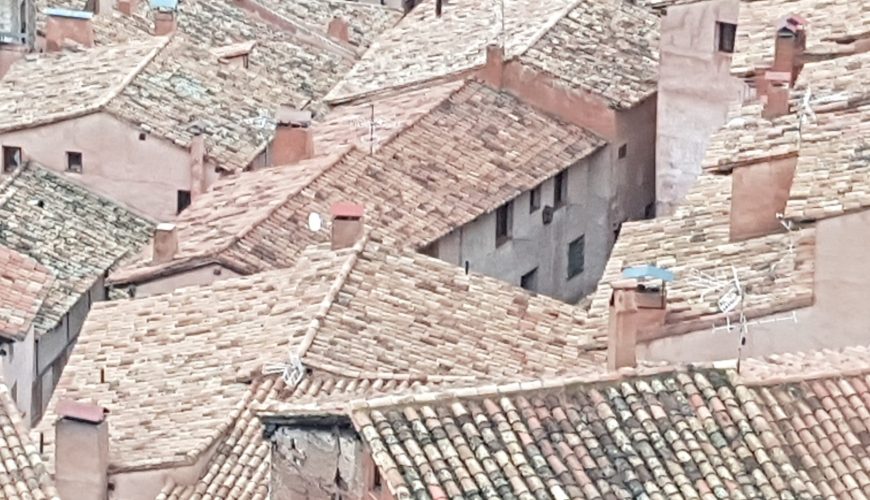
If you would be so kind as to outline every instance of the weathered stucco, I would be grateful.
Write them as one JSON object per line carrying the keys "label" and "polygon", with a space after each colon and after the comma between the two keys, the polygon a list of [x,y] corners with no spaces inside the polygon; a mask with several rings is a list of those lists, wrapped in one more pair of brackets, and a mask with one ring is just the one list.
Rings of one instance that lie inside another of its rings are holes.
{"label": "weathered stucco", "polygon": [[658,86],[658,97],[656,161],[657,214],[670,214],[690,189],[701,170],[701,164],[712,133],[725,123],[729,104],[742,100],[746,89],[744,83],[730,75],[731,54],[720,52],[716,45],[716,21],[737,24],[739,0],[709,0],[668,7],[661,19],[660,54],[660,72]]}
{"label": "weathered stucco", "polygon": [[[743,352],[743,357],[757,357],[776,353],[838,348],[858,344],[865,344],[867,340],[867,324],[870,319],[870,308],[866,307],[870,288],[866,278],[870,273],[870,262],[866,257],[866,249],[870,247],[870,210],[819,221],[816,227],[814,305],[796,311],[797,324],[789,319],[791,313],[772,316],[784,320],[751,326]],[[677,362],[732,359],[737,356],[738,334],[705,330],[657,340],[639,347],[639,358]]]}
{"label": "weathered stucco", "polygon": [[[106,113],[99,112],[77,118],[33,128],[10,132],[0,135],[0,145],[21,147],[25,156],[59,172],[67,172],[66,151],[82,152],[83,168],[82,174],[66,173],[68,177],[82,183],[89,189],[105,196],[139,213],[160,221],[174,220],[177,207],[177,190],[192,190],[191,157],[189,150],[147,133],[140,139],[141,130]],[[205,181],[208,186],[217,178],[213,165],[205,165]]]}

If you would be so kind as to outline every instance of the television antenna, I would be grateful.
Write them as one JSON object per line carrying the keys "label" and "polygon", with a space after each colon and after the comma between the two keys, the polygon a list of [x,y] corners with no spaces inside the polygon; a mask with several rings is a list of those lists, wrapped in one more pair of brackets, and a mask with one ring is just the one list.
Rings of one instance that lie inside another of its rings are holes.
{"label": "television antenna", "polygon": [[301,382],[305,375],[305,368],[300,358],[296,354],[291,352],[289,358],[288,364],[269,364],[264,366],[262,370],[263,374],[280,374],[288,388],[295,388]]}

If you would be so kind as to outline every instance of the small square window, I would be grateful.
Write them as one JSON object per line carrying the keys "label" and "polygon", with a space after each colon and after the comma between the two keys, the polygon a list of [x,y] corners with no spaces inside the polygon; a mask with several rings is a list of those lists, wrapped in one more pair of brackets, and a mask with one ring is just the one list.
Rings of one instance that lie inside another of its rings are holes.
{"label": "small square window", "polygon": [[624,144],[619,147],[618,152],[618,158],[621,159],[625,158],[627,154],[627,146],[628,145]]}
{"label": "small square window", "polygon": [[19,168],[22,164],[22,151],[20,147],[7,146],[3,146],[2,150],[3,156],[3,173],[9,173]]}
{"label": "small square window", "polygon": [[537,267],[522,276],[520,285],[523,289],[534,292],[537,291],[537,273],[538,269]]}
{"label": "small square window", "polygon": [[569,244],[568,253],[568,280],[583,272],[585,264],[585,236],[581,236]]}
{"label": "small square window", "polygon": [[508,202],[496,210],[496,246],[500,246],[510,239],[511,235],[512,217],[512,202]]}
{"label": "small square window", "polygon": [[147,137],[147,134],[144,132],[140,132],[138,136],[138,139],[141,141],[145,141]]}
{"label": "small square window", "polygon": [[554,205],[556,209],[564,205],[567,200],[567,171],[562,171],[554,177]]}
{"label": "small square window", "polygon": [[191,204],[191,195],[190,191],[183,190],[179,190],[177,193],[177,214],[181,213],[185,209]]}
{"label": "small square window", "polygon": [[718,52],[733,53],[735,48],[736,28],[736,24],[721,22],[716,22],[716,44]]}
{"label": "small square window", "polygon": [[530,191],[530,206],[529,213],[532,213],[538,210],[541,206],[541,187],[537,186]]}
{"label": "small square window", "polygon": [[82,173],[83,169],[83,160],[82,153],[78,152],[66,152],[67,162],[67,171],[77,173]]}

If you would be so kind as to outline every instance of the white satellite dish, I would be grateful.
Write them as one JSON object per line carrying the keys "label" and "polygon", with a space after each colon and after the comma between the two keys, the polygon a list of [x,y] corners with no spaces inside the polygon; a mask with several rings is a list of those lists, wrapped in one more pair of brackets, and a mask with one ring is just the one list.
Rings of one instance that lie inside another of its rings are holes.
{"label": "white satellite dish", "polygon": [[309,229],[313,232],[318,232],[322,227],[322,220],[321,216],[317,213],[313,212],[309,214],[308,221],[308,225]]}

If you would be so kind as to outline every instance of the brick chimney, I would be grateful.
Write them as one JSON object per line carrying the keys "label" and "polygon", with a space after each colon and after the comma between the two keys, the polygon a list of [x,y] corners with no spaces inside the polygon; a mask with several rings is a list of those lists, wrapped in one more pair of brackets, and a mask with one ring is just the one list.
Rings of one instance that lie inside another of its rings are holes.
{"label": "brick chimney", "polygon": [[314,157],[315,152],[313,132],[310,126],[312,113],[282,106],[276,114],[277,125],[271,148],[271,166],[291,164]]}
{"label": "brick chimney", "polygon": [[155,12],[154,23],[154,36],[164,36],[169,35],[175,32],[177,28],[177,12],[173,10],[159,10]]}
{"label": "brick chimney", "polygon": [[62,498],[82,500],[106,500],[108,496],[108,474],[109,456],[108,423],[105,418],[107,410],[97,405],[73,402],[69,400],[63,400],[58,403],[57,412],[59,417],[55,424],[55,479],[58,491]]}
{"label": "brick chimney", "polygon": [[45,27],[45,43],[46,51],[53,52],[62,50],[65,42],[71,41],[87,47],[94,47],[94,34],[92,22],[93,13],[89,12],[55,8],[49,8],[44,10],[48,17]]}
{"label": "brick chimney", "polygon": [[636,347],[638,341],[652,338],[658,334],[664,322],[667,310],[666,292],[665,283],[659,280],[644,281],[640,282],[636,279],[624,279],[611,283],[613,291],[610,302],[607,363],[609,371],[625,367],[632,367],[636,365]]}
{"label": "brick chimney", "polygon": [[177,229],[175,224],[171,223],[162,223],[157,225],[153,239],[152,264],[160,264],[170,262],[177,251],[178,243]]}
{"label": "brick chimney", "polygon": [[207,179],[205,161],[205,141],[204,134],[200,132],[194,136],[189,147],[191,184],[190,188],[191,196],[191,201],[207,190]]}
{"label": "brick chimney", "polygon": [[484,67],[480,73],[480,77],[488,84],[496,88],[501,88],[503,79],[504,59],[504,49],[499,45],[495,44],[491,44],[486,47],[486,62]]}
{"label": "brick chimney", "polygon": [[138,0],[117,0],[117,9],[123,14],[129,16],[133,15],[138,9],[139,4]]}
{"label": "brick chimney", "polygon": [[331,230],[331,248],[335,250],[353,246],[362,236],[364,232],[364,207],[358,204],[346,202],[340,202],[332,205],[331,210],[332,219]]}
{"label": "brick chimney", "polygon": [[803,66],[803,55],[806,45],[806,20],[799,16],[791,15],[779,22],[776,34],[774,60],[771,71],[790,74],[789,85],[794,85],[796,79]]}
{"label": "brick chimney", "polygon": [[333,17],[327,27],[327,35],[337,41],[344,43],[349,43],[349,27],[347,21],[339,17]]}

